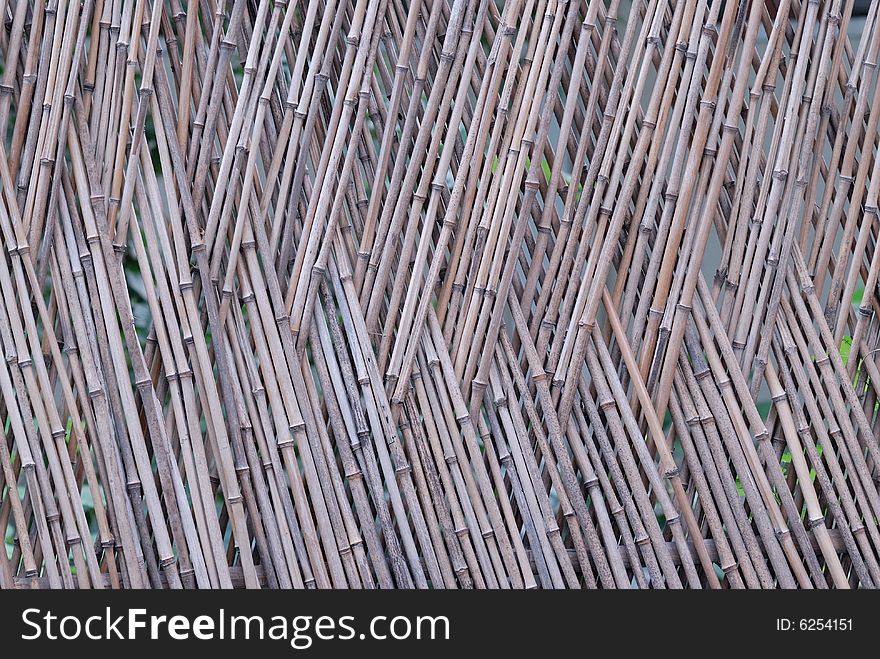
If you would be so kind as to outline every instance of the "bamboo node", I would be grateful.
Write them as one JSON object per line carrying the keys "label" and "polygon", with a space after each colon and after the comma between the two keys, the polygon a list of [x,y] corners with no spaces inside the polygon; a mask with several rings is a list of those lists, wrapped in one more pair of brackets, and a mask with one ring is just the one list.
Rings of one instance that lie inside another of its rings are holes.
{"label": "bamboo node", "polygon": [[790,530],[786,527],[782,527],[775,530],[775,535],[779,540],[783,541],[791,535]]}
{"label": "bamboo node", "polygon": [[147,390],[151,390],[153,385],[151,380],[148,377],[143,379],[139,379],[135,381],[135,385],[138,390],[142,393]]}
{"label": "bamboo node", "polygon": [[672,479],[680,475],[680,470],[678,466],[674,464],[670,466],[667,466],[664,470],[664,477],[667,479]]}
{"label": "bamboo node", "polygon": [[817,527],[821,526],[825,526],[825,516],[820,516],[815,518],[810,518],[808,521],[808,529],[813,530]]}

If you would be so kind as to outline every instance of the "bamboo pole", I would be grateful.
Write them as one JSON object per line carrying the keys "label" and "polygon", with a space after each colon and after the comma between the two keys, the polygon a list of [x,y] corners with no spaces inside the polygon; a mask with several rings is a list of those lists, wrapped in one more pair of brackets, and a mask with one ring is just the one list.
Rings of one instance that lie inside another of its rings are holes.
{"label": "bamboo pole", "polygon": [[859,36],[857,5],[849,0],[696,0],[380,0],[201,0],[0,0],[0,352],[0,511],[2,588],[873,588],[880,584],[880,354],[879,298],[880,3],[872,1]]}

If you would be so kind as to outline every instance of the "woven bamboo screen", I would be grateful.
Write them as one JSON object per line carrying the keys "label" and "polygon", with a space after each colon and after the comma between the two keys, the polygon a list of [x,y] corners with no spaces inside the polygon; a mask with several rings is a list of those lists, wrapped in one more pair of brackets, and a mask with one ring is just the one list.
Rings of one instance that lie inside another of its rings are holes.
{"label": "woven bamboo screen", "polygon": [[704,588],[866,588],[880,585],[879,249],[879,5],[843,0],[386,0],[0,0],[0,343],[1,587]]}

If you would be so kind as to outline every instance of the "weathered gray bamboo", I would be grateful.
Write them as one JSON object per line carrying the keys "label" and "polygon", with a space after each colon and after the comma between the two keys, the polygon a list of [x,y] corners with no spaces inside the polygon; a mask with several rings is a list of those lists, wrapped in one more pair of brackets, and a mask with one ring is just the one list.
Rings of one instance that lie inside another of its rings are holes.
{"label": "weathered gray bamboo", "polygon": [[0,588],[872,588],[880,585],[880,254],[880,71],[880,1],[859,17],[854,0],[379,0],[85,0],[0,0],[0,422]]}

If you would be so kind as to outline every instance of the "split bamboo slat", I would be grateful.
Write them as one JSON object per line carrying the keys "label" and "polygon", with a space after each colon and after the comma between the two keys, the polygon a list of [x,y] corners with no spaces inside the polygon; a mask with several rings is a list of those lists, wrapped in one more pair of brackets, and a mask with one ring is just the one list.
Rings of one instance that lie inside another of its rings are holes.
{"label": "split bamboo slat", "polygon": [[867,588],[880,587],[880,70],[880,0],[25,0],[0,0],[0,511],[2,588]]}

